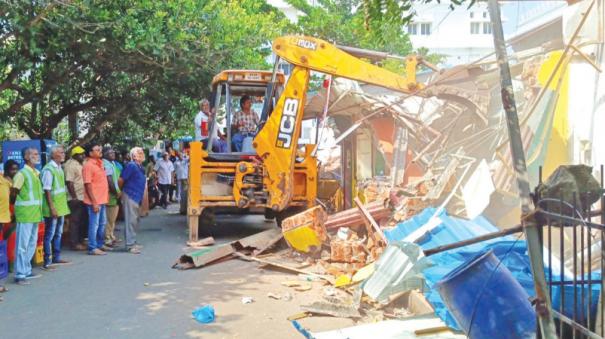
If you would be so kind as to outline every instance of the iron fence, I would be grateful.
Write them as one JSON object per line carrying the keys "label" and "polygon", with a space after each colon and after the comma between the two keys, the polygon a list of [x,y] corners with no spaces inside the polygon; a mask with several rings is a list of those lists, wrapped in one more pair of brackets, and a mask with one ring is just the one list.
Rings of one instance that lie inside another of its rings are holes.
{"label": "iron fence", "polygon": [[[605,266],[605,256],[603,246],[605,242],[605,210],[603,166],[600,167],[600,191],[576,192],[564,199],[562,192],[560,198],[540,197],[536,188],[534,198],[538,209],[537,218],[544,250],[545,273],[548,284],[553,313],[557,323],[557,331],[560,338],[601,338],[604,332],[605,314],[603,306],[603,284],[602,273]],[[539,179],[542,184],[542,169],[540,169]]]}

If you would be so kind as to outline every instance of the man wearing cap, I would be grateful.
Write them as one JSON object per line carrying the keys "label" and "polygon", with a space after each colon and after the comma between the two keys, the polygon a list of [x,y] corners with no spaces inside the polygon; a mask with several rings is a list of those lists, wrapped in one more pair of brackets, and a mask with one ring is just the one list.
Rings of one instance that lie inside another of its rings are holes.
{"label": "man wearing cap", "polygon": [[26,285],[30,283],[26,280],[40,277],[41,275],[32,273],[31,261],[35,253],[38,235],[38,224],[43,220],[42,209],[43,197],[42,186],[39,177],[39,173],[34,166],[40,163],[40,155],[37,149],[33,148],[25,148],[22,152],[22,156],[25,162],[24,167],[17,173],[13,179],[12,193],[16,196],[15,205],[15,216],[17,224],[16,230],[15,281],[18,285]]}
{"label": "man wearing cap", "polygon": [[70,242],[72,249],[82,251],[87,249],[83,242],[88,231],[88,218],[84,203],[84,184],[82,178],[82,171],[85,151],[81,146],[76,146],[71,151],[71,157],[64,165],[64,169],[66,184],[68,192],[68,206],[71,212],[69,216],[69,224]]}
{"label": "man wearing cap", "polygon": [[61,258],[61,241],[65,216],[70,213],[67,200],[67,194],[64,171],[61,166],[65,158],[64,146],[56,145],[52,147],[50,152],[52,160],[44,167],[41,174],[42,184],[45,199],[43,199],[43,213],[45,225],[44,244],[43,242],[44,258],[43,269],[47,270],[51,269],[51,264],[65,264],[69,262]]}
{"label": "man wearing cap", "polygon": [[118,183],[119,177],[120,179],[121,170],[117,163],[115,150],[110,147],[104,147],[104,157],[103,162],[107,177],[109,189],[109,201],[106,208],[107,222],[105,233],[105,245],[108,247],[113,247],[117,242],[114,232],[119,210],[119,200],[121,193]]}
{"label": "man wearing cap", "polygon": [[84,201],[88,214],[89,219],[88,228],[88,254],[93,255],[105,255],[110,248],[104,246],[105,238],[106,214],[106,206],[109,200],[109,190],[106,172],[103,166],[102,155],[102,147],[97,143],[91,143],[86,150],[88,156],[82,170],[82,176],[84,184]]}

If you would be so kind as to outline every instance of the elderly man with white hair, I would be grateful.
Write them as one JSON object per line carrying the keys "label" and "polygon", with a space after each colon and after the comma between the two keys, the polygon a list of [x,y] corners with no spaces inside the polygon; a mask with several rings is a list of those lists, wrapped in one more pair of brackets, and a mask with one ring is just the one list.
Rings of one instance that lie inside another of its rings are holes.
{"label": "elderly man with white hair", "polygon": [[22,156],[25,162],[23,168],[14,176],[12,189],[14,197],[16,196],[15,206],[16,230],[16,239],[15,282],[19,285],[25,285],[29,284],[28,279],[37,278],[42,275],[32,273],[31,261],[35,252],[37,240],[38,224],[43,220],[42,209],[43,192],[38,172],[35,167],[40,163],[40,155],[37,149],[33,148],[25,148],[22,152]]}
{"label": "elderly man with white hair", "polygon": [[134,229],[138,227],[139,217],[139,210],[144,194],[146,183],[145,171],[142,164],[145,160],[145,154],[143,149],[139,147],[134,147],[130,152],[132,161],[128,163],[122,172],[119,181],[119,185],[122,192],[121,198],[124,211],[125,227],[125,242],[127,250],[131,253],[136,254],[140,254],[140,247],[136,243],[136,233]]}
{"label": "elderly man with white hair", "polygon": [[61,241],[63,230],[65,216],[70,214],[70,210],[68,206],[67,192],[64,172],[61,166],[65,159],[65,152],[62,145],[56,145],[51,148],[51,160],[44,167],[41,174],[42,186],[44,192],[43,207],[43,213],[45,225],[45,232],[43,246],[44,258],[43,269],[48,270],[53,268],[52,264],[65,264],[69,262],[61,258]]}

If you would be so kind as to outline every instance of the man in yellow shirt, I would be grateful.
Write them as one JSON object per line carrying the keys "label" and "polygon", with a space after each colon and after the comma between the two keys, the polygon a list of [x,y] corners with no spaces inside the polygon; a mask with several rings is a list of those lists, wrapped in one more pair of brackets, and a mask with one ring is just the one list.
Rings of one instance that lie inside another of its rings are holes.
{"label": "man in yellow shirt", "polygon": [[[0,175],[0,233],[4,229],[8,230],[8,227],[12,220],[12,217],[10,209],[11,199],[11,194],[10,190],[12,185],[12,179],[19,169],[18,163],[13,160],[9,160],[3,165],[4,175]],[[0,293],[6,292],[7,290],[4,286],[0,285]],[[2,279],[3,272],[0,272],[0,279]],[[2,301],[2,297],[0,295],[0,301]]]}
{"label": "man in yellow shirt", "polygon": [[18,163],[13,160],[8,160],[4,165],[4,175],[0,177],[0,225],[5,224],[11,223],[12,219],[10,209],[10,189],[12,186],[12,179],[18,171],[19,167]]}

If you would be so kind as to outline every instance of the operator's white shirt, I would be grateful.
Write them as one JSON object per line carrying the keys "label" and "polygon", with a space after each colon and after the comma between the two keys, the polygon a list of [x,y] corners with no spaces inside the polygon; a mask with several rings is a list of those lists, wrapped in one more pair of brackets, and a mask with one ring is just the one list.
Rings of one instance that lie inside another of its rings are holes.
{"label": "operator's white shirt", "polygon": [[[194,120],[195,136],[195,140],[198,141],[208,138],[208,115],[201,111],[199,111],[196,116]],[[206,126],[205,130],[202,130],[202,125],[205,124]]]}

